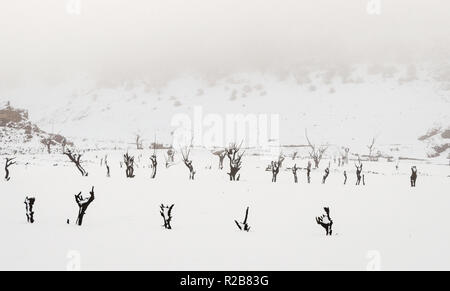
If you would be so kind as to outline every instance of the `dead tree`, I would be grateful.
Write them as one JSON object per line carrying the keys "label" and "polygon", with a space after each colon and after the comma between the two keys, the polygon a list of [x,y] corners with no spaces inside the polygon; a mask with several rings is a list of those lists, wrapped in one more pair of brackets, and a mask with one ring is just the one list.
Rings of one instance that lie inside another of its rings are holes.
{"label": "dead tree", "polygon": [[219,151],[213,152],[214,155],[218,156],[219,160],[219,165],[218,167],[221,171],[223,168],[223,163],[225,156],[226,158],[227,152],[226,150],[221,150]]}
{"label": "dead tree", "polygon": [[8,181],[10,180],[10,176],[9,167],[15,164],[16,164],[15,158],[6,158],[5,161],[6,159],[5,168],[5,180]]}
{"label": "dead tree", "polygon": [[153,180],[156,176],[157,168],[157,160],[156,153],[154,153],[150,158],[151,164],[152,162],[151,168],[152,166],[152,172],[151,177]]}
{"label": "dead tree", "polygon": [[298,152],[296,151],[294,152],[293,153],[291,158],[293,159],[291,160],[295,160],[298,154]]}
{"label": "dead tree", "polygon": [[72,161],[76,166],[82,175],[84,177],[88,176],[88,174],[85,169],[81,166],[81,162],[80,160],[82,156],[81,154],[72,153],[70,149],[67,150],[67,151],[63,153],[65,155],[69,157],[70,161]]}
{"label": "dead tree", "polygon": [[281,166],[284,159],[281,155],[277,161],[272,161],[271,164],[272,177],[272,181],[274,184],[277,180],[277,175],[279,174],[279,170]]}
{"label": "dead tree", "polygon": [[328,166],[325,170],[325,173],[323,177],[322,184],[325,184],[326,180],[329,175],[330,170],[329,170]]}
{"label": "dead tree", "polygon": [[347,179],[347,173],[348,172],[344,171],[344,185],[346,185]]}
{"label": "dead tree", "polygon": [[135,143],[137,148],[137,150],[142,150],[143,148],[143,143],[141,139],[141,136],[138,134],[136,134],[136,139]]}
{"label": "dead tree", "polygon": [[349,153],[350,149],[347,147],[343,148],[342,148],[344,152],[340,151],[341,159],[342,157],[341,166],[345,166],[343,165],[348,164],[349,160]]}
{"label": "dead tree", "polygon": [[186,166],[189,170],[189,180],[194,180],[195,174],[196,173],[193,167],[192,160],[189,159],[190,151],[190,149],[186,149],[186,151],[183,151],[182,149],[180,150],[182,155],[183,161]]}
{"label": "dead tree", "polygon": [[79,210],[76,222],[77,225],[81,226],[83,221],[84,216],[89,205],[93,202],[95,198],[94,193],[94,188],[93,186],[89,197],[85,198],[82,196],[82,192],[79,192],[79,194],[75,195],[75,200],[79,208]]}
{"label": "dead tree", "polygon": [[175,156],[175,151],[171,148],[167,150],[167,155],[165,157],[165,164],[166,168],[168,168],[174,164]]}
{"label": "dead tree", "polygon": [[311,181],[311,172],[312,164],[309,160],[308,162],[308,165],[306,169],[307,177],[307,179],[308,185]]}
{"label": "dead tree", "polygon": [[105,159],[105,164],[107,172],[107,176],[109,179],[110,175],[110,169],[107,159]]}
{"label": "dead tree", "polygon": [[174,204],[173,204],[170,206],[166,206],[162,204],[160,206],[160,213],[163,218],[164,222],[164,228],[167,229],[172,229],[171,225],[172,217],[172,210],[174,206]]}
{"label": "dead tree", "polygon": [[130,156],[127,152],[124,156],[124,162],[126,166],[126,177],[129,178],[133,178],[135,177],[134,172],[134,156]]}
{"label": "dead tree", "polygon": [[317,146],[311,143],[311,142],[308,137],[306,128],[305,130],[305,135],[308,142],[308,144],[311,150],[310,150],[309,154],[310,156],[313,160],[315,164],[315,168],[317,169],[324,154],[328,148],[328,145],[322,146]]}
{"label": "dead tree", "polygon": [[411,187],[416,187],[417,174],[417,170],[416,166],[412,166],[414,167],[411,167],[411,171],[412,171],[410,179],[411,183]]}
{"label": "dead tree", "polygon": [[249,232],[250,230],[250,225],[249,227],[248,223],[249,207],[247,207],[245,217],[243,222],[238,222],[236,219],[235,222],[236,224],[239,229],[239,230]]}
{"label": "dead tree", "polygon": [[376,141],[376,139],[377,138],[373,137],[370,144],[367,147],[369,151],[369,160],[371,161],[375,160],[374,159],[372,155],[374,150],[374,146]]}
{"label": "dead tree", "polygon": [[362,172],[363,165],[360,161],[359,164],[356,164],[355,162],[356,172],[357,180],[356,185],[360,185],[362,176],[361,174]]}
{"label": "dead tree", "polygon": [[41,143],[47,147],[47,150],[48,154],[51,154],[51,146],[56,145],[56,143],[50,138],[46,138],[41,140]]}
{"label": "dead tree", "polygon": [[298,183],[297,170],[301,169],[295,165],[297,164],[295,164],[293,168],[292,167],[292,171],[294,176],[294,183]]}
{"label": "dead tree", "polygon": [[325,207],[324,210],[325,210],[325,214],[321,215],[323,216],[316,217],[316,220],[317,224],[321,225],[326,231],[326,235],[329,236],[333,235],[332,234],[332,229],[333,221],[330,216],[330,212],[328,207]]}
{"label": "dead tree", "polygon": [[226,155],[228,156],[230,165],[230,172],[226,174],[228,174],[230,178],[230,181],[239,181],[240,175],[236,176],[240,170],[242,165],[242,161],[241,161],[243,154],[244,156],[245,151],[241,152],[240,152],[242,144],[242,141],[241,143],[238,147],[236,143],[231,144],[229,148],[227,149],[226,150]]}
{"label": "dead tree", "polygon": [[35,198],[33,197],[28,197],[28,195],[25,199],[26,211],[27,222],[32,224],[33,222],[34,224],[34,215],[33,206],[35,202]]}

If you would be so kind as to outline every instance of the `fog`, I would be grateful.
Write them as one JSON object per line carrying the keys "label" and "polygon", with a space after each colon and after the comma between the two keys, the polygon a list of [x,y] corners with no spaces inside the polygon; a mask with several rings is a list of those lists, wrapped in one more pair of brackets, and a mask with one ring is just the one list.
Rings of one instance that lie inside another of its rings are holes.
{"label": "fog", "polygon": [[450,46],[450,1],[380,0],[380,11],[376,8],[367,9],[367,4],[376,0],[173,0],[80,0],[80,10],[66,5],[77,0],[1,0],[0,5],[0,77],[4,86],[12,86],[19,81],[36,80],[55,81],[81,74],[88,74],[95,79],[115,79],[145,76],[150,77],[168,78],[180,72],[194,72],[209,76],[239,71],[267,71],[309,63],[318,64],[345,64],[371,62],[417,62],[427,60],[441,62],[447,59]]}

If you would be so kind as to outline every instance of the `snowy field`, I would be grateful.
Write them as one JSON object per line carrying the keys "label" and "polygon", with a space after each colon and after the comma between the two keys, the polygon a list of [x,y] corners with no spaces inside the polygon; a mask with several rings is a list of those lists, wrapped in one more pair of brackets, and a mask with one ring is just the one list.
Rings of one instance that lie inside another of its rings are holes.
{"label": "snowy field", "polygon": [[[401,160],[397,171],[394,163],[381,162],[364,162],[365,186],[355,186],[355,169],[353,161],[341,168],[331,160],[331,171],[326,183],[321,185],[322,173],[330,160],[322,160],[320,169],[312,171],[312,184],[306,184],[306,170],[299,170],[299,183],[294,185],[292,172],[288,169],[295,163],[301,167],[306,167],[307,159],[285,160],[276,183],[271,183],[271,172],[264,171],[269,162],[251,154],[244,156],[240,182],[230,182],[227,175],[228,163],[226,158],[224,170],[218,170],[218,158],[205,150],[196,150],[191,154],[197,174],[194,181],[188,181],[189,170],[181,163],[166,169],[162,152],[158,152],[158,171],[155,180],[150,179],[150,151],[133,152],[139,165],[134,179],[127,179],[119,164],[123,152],[90,152],[82,156],[90,176],[82,177],[64,155],[17,156],[18,164],[11,167],[11,181],[0,181],[0,227],[1,231],[0,270],[64,270],[71,269],[94,270],[344,270],[450,269],[450,229],[446,223],[450,208],[449,165]],[[94,185],[96,198],[89,207],[81,227],[74,224],[78,211],[74,196],[81,191],[86,195]],[[326,238],[324,229],[316,224],[315,217],[323,214],[323,207],[329,206],[334,223],[334,235]],[[160,203],[174,204],[172,230],[164,230],[159,208]],[[24,200],[26,196],[36,196],[34,225],[26,222]],[[249,233],[239,231],[233,220],[243,220],[246,206],[250,207],[249,222],[251,229]],[[416,188],[409,188],[410,167],[415,164],[420,170]],[[100,165],[100,157],[107,155],[111,169],[111,178],[106,178],[106,169]],[[343,186],[343,170],[348,172],[348,184]]]}

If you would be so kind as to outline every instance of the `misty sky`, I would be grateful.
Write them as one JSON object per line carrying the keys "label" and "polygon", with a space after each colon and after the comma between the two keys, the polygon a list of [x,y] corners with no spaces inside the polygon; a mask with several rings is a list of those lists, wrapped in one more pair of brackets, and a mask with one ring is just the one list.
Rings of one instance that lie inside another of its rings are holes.
{"label": "misty sky", "polygon": [[12,85],[17,80],[37,79],[54,80],[86,72],[97,78],[118,78],[144,75],[151,76],[169,76],[181,71],[196,71],[209,74],[247,70],[273,70],[306,62],[331,63],[380,62],[388,61],[411,62],[424,59],[443,60],[450,48],[450,1],[442,0],[381,0],[381,15],[370,15],[366,8],[368,0],[153,0],[81,0],[81,14],[77,15],[68,13],[66,8],[67,0],[13,0],[0,2],[0,77],[3,83]]}

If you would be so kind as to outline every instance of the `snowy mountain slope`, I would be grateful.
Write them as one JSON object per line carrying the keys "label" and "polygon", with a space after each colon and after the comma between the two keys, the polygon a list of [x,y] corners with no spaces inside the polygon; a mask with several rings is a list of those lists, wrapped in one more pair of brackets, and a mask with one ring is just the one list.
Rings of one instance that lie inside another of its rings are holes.
{"label": "snowy mountain slope", "polygon": [[[376,136],[379,144],[397,144],[410,145],[419,156],[426,156],[423,143],[416,139],[437,123],[445,125],[450,124],[449,107],[449,94],[444,71],[426,67],[398,66],[377,67],[360,65],[347,70],[297,70],[280,73],[241,73],[210,80],[199,77],[183,76],[170,80],[164,86],[153,86],[145,79],[129,81],[113,86],[106,86],[84,78],[49,86],[37,85],[5,92],[0,95],[1,100],[10,100],[18,106],[26,106],[30,111],[30,115],[41,127],[53,132],[63,132],[74,138],[109,139],[133,142],[136,133],[142,134],[148,144],[153,141],[155,134],[162,142],[171,143],[171,120],[177,113],[188,114],[193,120],[194,106],[201,106],[203,117],[209,114],[217,114],[225,120],[227,114],[280,114],[280,143],[285,144],[306,144],[304,133],[305,127],[316,142],[344,145],[351,144],[355,150],[364,151],[371,138]],[[36,97],[30,98],[30,89]]]}
{"label": "snowy mountain slope", "polygon": [[61,147],[67,145],[74,145],[63,136],[58,134],[50,134],[42,130],[28,119],[28,112],[25,110],[12,108],[8,103],[3,106],[0,106],[0,148],[2,154],[19,152],[23,153],[28,152],[37,152],[46,149],[50,151],[52,147],[57,146]]}
{"label": "snowy mountain slope", "polygon": [[424,135],[418,139],[426,144],[428,157],[437,157],[441,156],[446,157],[450,159],[450,127],[444,128],[438,126],[431,129]]}

